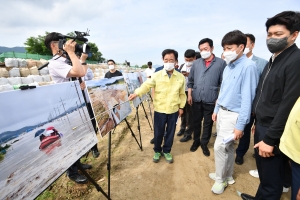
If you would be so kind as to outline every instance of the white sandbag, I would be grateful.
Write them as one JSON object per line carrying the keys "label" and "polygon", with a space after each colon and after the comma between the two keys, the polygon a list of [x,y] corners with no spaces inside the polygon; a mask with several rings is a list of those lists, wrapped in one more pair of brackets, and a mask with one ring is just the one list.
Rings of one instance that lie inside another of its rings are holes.
{"label": "white sandbag", "polygon": [[44,82],[51,82],[51,76],[49,75],[42,75],[43,81]]}
{"label": "white sandbag", "polygon": [[7,85],[0,85],[0,92],[2,92],[7,91],[14,90],[13,86],[9,84],[5,84]]}
{"label": "white sandbag", "polygon": [[0,78],[0,85],[4,85],[9,84],[8,80],[5,78]]}
{"label": "white sandbag", "polygon": [[18,60],[14,58],[5,58],[5,66],[8,67],[18,67]]}
{"label": "white sandbag", "polygon": [[27,67],[27,63],[25,59],[17,59],[18,61],[18,66],[21,67]]}
{"label": "white sandbag", "polygon": [[42,75],[48,75],[49,74],[49,70],[48,67],[46,67],[44,68],[40,70],[39,69],[39,74]]}
{"label": "white sandbag", "polygon": [[38,87],[39,85],[39,83],[35,82],[32,83],[28,85],[30,86],[34,86]]}
{"label": "white sandbag", "polygon": [[30,70],[31,75],[39,75],[39,72],[37,67],[35,66],[33,67],[31,67]]}
{"label": "white sandbag", "polygon": [[12,68],[9,72],[10,77],[20,77],[20,69],[18,68]]}
{"label": "white sandbag", "polygon": [[31,76],[27,76],[33,79],[33,82],[39,82],[37,83],[42,82],[43,82],[43,77],[38,75],[29,75]]}
{"label": "white sandbag", "polygon": [[11,77],[7,78],[7,79],[10,85],[18,85],[22,84],[21,78],[19,77]]}
{"label": "white sandbag", "polygon": [[22,84],[30,84],[34,82],[35,81],[31,78],[33,77],[21,77],[21,80]]}
{"label": "white sandbag", "polygon": [[5,77],[5,78],[9,77],[9,73],[6,68],[0,68],[0,77]]}

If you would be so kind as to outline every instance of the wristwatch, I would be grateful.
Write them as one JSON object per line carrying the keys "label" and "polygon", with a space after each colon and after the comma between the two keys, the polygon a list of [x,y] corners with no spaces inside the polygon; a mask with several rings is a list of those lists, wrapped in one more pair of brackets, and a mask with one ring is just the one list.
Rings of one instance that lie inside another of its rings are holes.
{"label": "wristwatch", "polygon": [[85,62],[83,63],[80,64],[82,65],[87,65],[87,63]]}

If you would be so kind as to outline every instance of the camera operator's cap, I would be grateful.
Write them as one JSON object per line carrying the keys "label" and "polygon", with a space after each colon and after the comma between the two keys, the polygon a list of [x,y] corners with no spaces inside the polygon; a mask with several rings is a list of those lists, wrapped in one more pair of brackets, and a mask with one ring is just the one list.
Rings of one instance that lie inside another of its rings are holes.
{"label": "camera operator's cap", "polygon": [[54,41],[59,41],[59,33],[55,32],[51,32],[53,33],[49,33],[45,38],[45,39],[44,43],[47,48],[51,50],[50,45],[51,42]]}

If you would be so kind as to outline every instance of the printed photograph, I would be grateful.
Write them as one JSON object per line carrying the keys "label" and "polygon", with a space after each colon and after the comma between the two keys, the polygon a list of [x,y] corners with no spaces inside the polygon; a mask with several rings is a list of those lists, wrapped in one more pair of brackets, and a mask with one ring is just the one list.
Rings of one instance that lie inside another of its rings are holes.
{"label": "printed photograph", "polygon": [[132,110],[131,109],[130,103],[128,100],[128,94],[125,82],[123,76],[118,76],[120,77],[104,78],[105,79],[87,81],[86,84],[94,113],[100,132],[102,137],[104,136],[130,114]]}
{"label": "printed photograph", "polygon": [[34,88],[34,89],[10,91],[0,93],[0,109],[2,114],[0,116],[0,167],[1,171],[0,176],[0,199],[33,199],[37,196],[70,167],[74,163],[97,143],[97,138],[92,125],[78,81],[76,81]]}
{"label": "printed photograph", "polygon": [[[138,72],[133,72],[135,73],[123,73],[124,78],[127,85],[129,94],[133,94],[136,88],[137,89],[141,84],[141,77],[138,76]],[[134,107],[137,108],[140,104],[142,100],[142,99],[138,97],[134,99],[133,102]]]}

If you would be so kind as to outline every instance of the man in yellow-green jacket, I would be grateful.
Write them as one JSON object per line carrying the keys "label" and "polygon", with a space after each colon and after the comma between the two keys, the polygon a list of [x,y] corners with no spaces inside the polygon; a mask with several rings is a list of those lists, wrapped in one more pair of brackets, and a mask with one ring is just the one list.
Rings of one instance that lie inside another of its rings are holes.
{"label": "man in yellow-green jacket", "polygon": [[293,108],[290,113],[285,127],[284,132],[280,140],[280,147],[279,147],[282,152],[291,159],[292,175],[292,198],[290,199],[296,199],[298,193],[299,197],[297,199],[300,197],[300,97],[299,97]]}
{"label": "man in yellow-green jacket", "polygon": [[[172,49],[167,49],[162,52],[162,57],[164,64],[164,69],[157,72],[152,75],[150,79],[143,83],[140,88],[137,88],[134,93],[129,96],[129,100],[132,100],[138,96],[145,94],[150,91],[150,88],[154,88],[155,92],[154,99],[153,104],[154,102],[154,153],[153,162],[159,162],[160,156],[163,154],[165,158],[168,163],[173,163],[173,158],[171,154],[170,154],[173,142],[177,119],[183,114],[183,109],[185,105],[186,101],[185,86],[185,79],[183,75],[175,70],[174,71],[175,64],[178,58],[178,52]],[[162,147],[163,138],[164,139],[164,143]],[[166,134],[164,138],[164,136],[166,130]]]}

